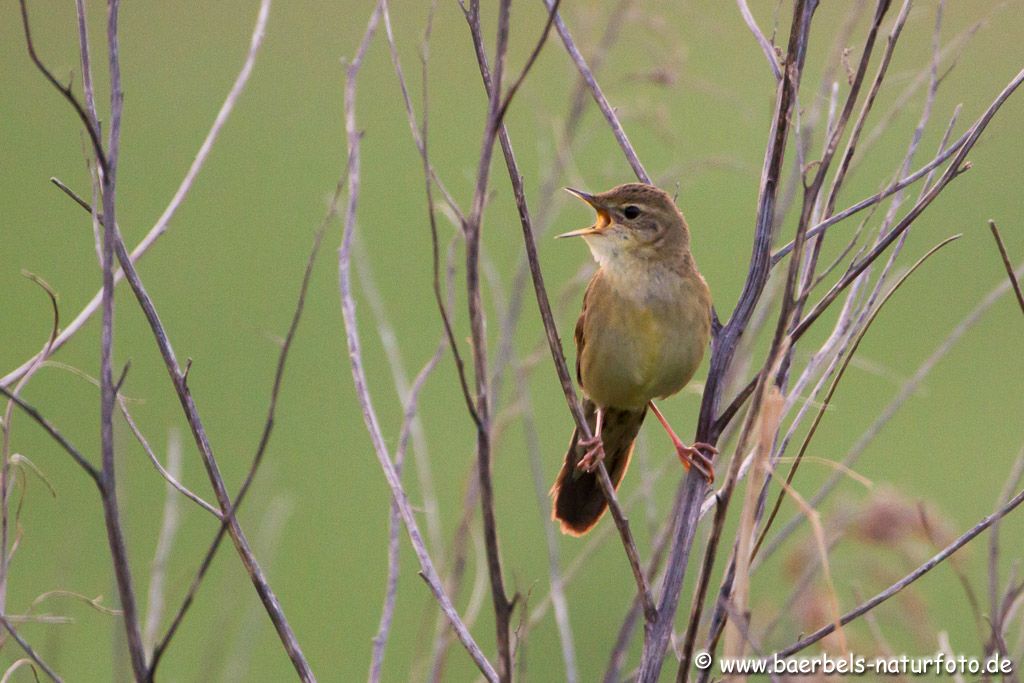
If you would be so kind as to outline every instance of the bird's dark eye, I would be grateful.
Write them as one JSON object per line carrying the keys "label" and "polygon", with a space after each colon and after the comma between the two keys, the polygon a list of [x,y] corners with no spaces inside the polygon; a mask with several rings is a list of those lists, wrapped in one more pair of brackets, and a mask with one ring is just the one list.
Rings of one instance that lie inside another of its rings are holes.
{"label": "bird's dark eye", "polygon": [[623,214],[626,218],[631,220],[637,218],[641,212],[637,206],[631,205],[624,208]]}

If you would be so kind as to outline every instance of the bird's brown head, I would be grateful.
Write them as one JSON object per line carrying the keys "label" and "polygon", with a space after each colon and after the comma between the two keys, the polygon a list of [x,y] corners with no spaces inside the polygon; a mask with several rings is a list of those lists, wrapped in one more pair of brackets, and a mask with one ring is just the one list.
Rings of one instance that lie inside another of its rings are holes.
{"label": "bird's brown head", "polygon": [[599,194],[591,194],[566,187],[568,192],[588,203],[597,212],[597,220],[593,226],[559,235],[559,237],[582,236],[599,262],[626,256],[654,259],[678,255],[680,251],[688,251],[690,242],[689,232],[683,216],[669,194],[654,186],[640,183],[628,183]]}

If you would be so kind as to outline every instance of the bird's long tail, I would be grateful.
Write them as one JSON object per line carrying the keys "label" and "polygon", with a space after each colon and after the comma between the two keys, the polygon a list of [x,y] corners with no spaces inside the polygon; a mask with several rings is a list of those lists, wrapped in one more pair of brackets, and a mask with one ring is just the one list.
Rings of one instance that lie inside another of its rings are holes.
{"label": "bird's long tail", "polygon": [[[579,444],[579,433],[577,428],[573,433],[563,466],[551,490],[553,501],[553,518],[559,520],[562,532],[579,537],[588,532],[599,520],[607,508],[607,503],[596,474],[577,469],[576,464],[584,454],[585,448]],[[647,412],[646,407],[638,411],[610,408],[605,410],[602,422],[602,443],[605,454],[604,462],[613,485],[617,489],[627,469],[632,454],[634,441]],[[592,431],[595,427],[597,408],[589,399],[583,402],[584,413]]]}

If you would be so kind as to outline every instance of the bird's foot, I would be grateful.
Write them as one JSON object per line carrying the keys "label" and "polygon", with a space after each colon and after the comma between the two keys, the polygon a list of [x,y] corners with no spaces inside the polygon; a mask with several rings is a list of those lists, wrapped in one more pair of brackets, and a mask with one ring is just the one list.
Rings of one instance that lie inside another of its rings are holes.
{"label": "bird's foot", "polygon": [[593,472],[604,458],[605,454],[601,437],[599,435],[586,439],[580,439],[579,444],[587,449],[584,454],[577,463],[577,468],[586,472]]}
{"label": "bird's foot", "polygon": [[680,459],[685,468],[689,470],[691,466],[695,467],[705,478],[710,486],[714,481],[714,472],[712,458],[705,454],[704,450],[714,455],[719,452],[715,446],[702,442],[695,442],[691,447],[679,441],[676,445],[677,452]]}

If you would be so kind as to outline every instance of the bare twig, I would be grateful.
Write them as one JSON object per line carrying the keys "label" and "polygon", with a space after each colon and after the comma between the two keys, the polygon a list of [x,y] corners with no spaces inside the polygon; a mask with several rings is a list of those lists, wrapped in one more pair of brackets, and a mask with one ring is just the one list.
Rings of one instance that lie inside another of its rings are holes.
{"label": "bare twig", "polygon": [[15,404],[45,430],[51,438],[59,444],[72,458],[93,480],[99,488],[102,484],[102,476],[99,470],[87,460],[83,454],[76,448],[35,408],[27,403],[4,386],[0,385],[0,393]]}
{"label": "bare twig", "polygon": [[[988,558],[989,621],[991,625],[991,636],[986,646],[986,654],[1002,649],[1002,654],[1006,655],[1005,648],[1001,648],[1002,630],[1005,626],[1004,617],[1004,606],[1001,601],[999,572],[1000,550],[1000,524],[998,520],[991,527]],[[1022,448],[1013,466],[999,499],[999,506],[1005,505],[1016,488],[1024,477],[1024,448]]]}
{"label": "bare twig", "polygon": [[[615,643],[609,656],[609,664],[604,676],[604,683],[616,683],[621,679],[620,672],[625,661],[633,631],[639,619],[643,605],[639,593],[634,599],[619,629]],[[646,574],[648,583],[657,584],[657,576],[669,546],[670,520],[664,520],[656,536]],[[644,492],[648,497],[650,492]]]}
{"label": "bare twig", "polygon": [[[488,84],[488,105],[471,209],[464,226],[466,241],[466,286],[474,366],[477,440],[477,461],[483,529],[495,622],[498,657],[498,676],[503,683],[511,680],[513,668],[510,622],[514,601],[509,599],[504,584],[497,534],[492,474],[492,426],[490,420],[490,396],[484,311],[482,305],[479,273],[483,215],[494,145],[502,116],[501,93],[508,46],[511,0],[500,0],[493,74]],[[479,0],[471,0],[465,15],[472,32],[479,63],[483,52],[479,13]]]}
{"label": "bare twig", "polygon": [[[602,90],[597,82],[589,65],[577,47],[567,27],[559,14],[555,12],[555,26],[566,50],[576,66],[581,76],[586,83],[595,101],[612,130],[615,137],[627,160],[640,182],[651,184],[651,179],[638,157],[622,126],[614,109],[609,103]],[[557,3],[553,0],[543,0],[549,12],[553,12]]]}
{"label": "bare twig", "polygon": [[[174,196],[158,220],[131,252],[131,263],[136,262],[156,241],[166,230],[172,217],[183,202],[203,166],[223,126],[227,121],[247,83],[264,38],[267,19],[269,15],[270,0],[262,0],[246,59],[212,126]],[[76,334],[100,307],[101,292],[97,292],[91,300],[63,330],[51,346],[46,348],[0,379],[0,385],[7,386],[21,377],[39,356],[45,359],[60,348]],[[87,105],[91,97],[91,77],[85,78]],[[85,40],[84,18],[79,17],[80,41]],[[94,107],[90,105],[86,121],[96,119]],[[123,272],[119,269],[115,273],[115,283],[123,279]],[[88,72],[88,65],[86,61],[82,68]],[[89,211],[88,204],[80,203]]]}
{"label": "bare twig", "polygon": [[[947,559],[990,526],[1024,502],[1024,490],[1022,490],[998,510],[986,517],[923,564],[894,584],[845,614],[840,620],[840,624],[844,626],[873,609],[916,581],[932,569]],[[829,624],[801,639],[797,642],[772,654],[769,658],[785,659],[799,652],[835,631],[835,624]]]}
{"label": "bare twig", "polygon": [[[31,59],[48,81],[68,100],[87,128],[98,162],[103,170],[102,185],[104,239],[101,257],[103,285],[100,300],[103,316],[101,340],[101,421],[102,468],[98,473],[90,466],[86,469],[93,475],[101,494],[108,539],[119,594],[122,606],[129,653],[135,678],[142,681],[147,670],[132,581],[118,508],[114,462],[113,413],[116,390],[112,373],[113,333],[114,242],[116,238],[115,209],[116,174],[119,151],[123,94],[121,90],[118,31],[119,0],[111,0],[108,7],[107,37],[108,61],[111,84],[111,125],[108,148],[104,151],[98,128],[93,125],[96,117],[88,114],[69,88],[59,83],[36,55],[31,37],[26,5],[22,0],[21,5],[24,32]],[[51,353],[57,344],[52,339],[44,349],[43,354]],[[38,364],[38,358],[33,358],[24,366],[27,372]],[[78,456],[76,460],[83,464],[85,459]],[[85,41],[85,33],[79,37]]]}
{"label": "bare twig", "polygon": [[117,391],[112,372],[114,300],[114,244],[117,238],[115,222],[116,192],[123,96],[121,87],[118,32],[119,0],[111,0],[108,5],[107,39],[110,80],[111,122],[105,160],[101,150],[97,150],[97,157],[105,171],[102,178],[103,223],[102,268],[103,291],[101,304],[102,316],[101,349],[101,415],[100,426],[102,461],[102,479],[101,494],[108,539],[123,616],[129,654],[135,679],[139,682],[146,677],[147,667],[133,583],[118,505],[114,453],[113,415]]}
{"label": "bare twig", "polygon": [[55,683],[61,683],[63,679],[40,657],[32,647],[16,630],[10,622],[8,617],[0,615],[0,622],[30,658],[32,662],[51,678]]}
{"label": "bare twig", "polygon": [[775,80],[778,81],[782,79],[782,72],[776,53],[774,44],[766,37],[757,24],[748,6],[747,0],[737,0],[737,4],[742,17],[748,28],[754,36],[766,58]]}
{"label": "bare twig", "polygon": [[329,221],[332,216],[338,197],[339,189],[328,213],[315,235],[305,268],[294,312],[279,353],[265,421],[258,445],[242,485],[230,506],[213,512],[222,522],[201,563],[167,631],[155,648],[150,675],[154,672],[162,656],[185,616],[188,612],[225,535],[230,531],[229,526],[235,519],[237,512],[252,484],[261,464],[274,429],[277,404],[283,381],[286,364],[303,312],[315,262]]}
{"label": "bare twig", "polygon": [[127,406],[127,401],[123,395],[118,394],[118,400],[122,415],[134,435],[155,468],[170,486],[211,514],[219,520],[223,518],[221,512],[214,506],[182,484],[173,472],[163,466],[145,437],[129,412]]}
{"label": "bare twig", "polygon": [[68,102],[82,121],[92,144],[93,150],[104,173],[107,173],[108,161],[101,139],[98,126],[94,125],[95,117],[91,117],[73,93],[70,87],[62,84],[43,63],[36,53],[30,29],[26,0],[19,0],[24,33],[30,58],[36,67],[52,85]]}
{"label": "bare twig", "polygon": [[[399,400],[407,404],[411,396],[410,392],[417,379],[410,381],[397,341],[398,335],[389,318],[384,301],[370,266],[370,260],[357,235],[355,261],[357,273],[364,296],[369,303],[377,324],[379,337],[387,358]],[[408,425],[406,438],[411,438],[412,448],[421,494],[421,504],[426,518],[427,534],[432,550],[438,551],[443,545],[440,518],[427,441],[422,419],[418,413],[414,413]],[[448,303],[450,308],[453,296],[451,264],[449,264]],[[445,333],[438,346],[442,354],[447,348],[448,338]],[[401,525],[401,518],[395,518],[396,524]]]}
{"label": "bare twig", "polygon": [[515,95],[529,73],[546,43],[560,5],[561,0],[554,0],[548,12],[548,17],[540,39],[536,43],[519,75],[509,88],[504,99],[500,104],[496,117],[498,121],[503,121],[505,114]]}
{"label": "bare twig", "polygon": [[[448,206],[460,222],[465,220],[461,210],[430,162],[426,152],[426,132],[417,125],[416,116],[399,56],[391,25],[389,3],[385,2],[383,13],[384,25],[393,67],[399,84],[408,123],[415,144],[425,163],[428,180],[436,184]],[[428,26],[424,36],[421,54],[422,66],[425,73],[429,54],[428,43],[431,32],[434,8],[437,0],[433,0],[428,18]],[[427,85],[425,77],[422,84],[424,101],[424,130],[426,127],[426,95]]]}
{"label": "bare twig", "polygon": [[1020,283],[1015,275],[1004,243],[998,228],[993,220],[989,220],[989,226],[997,245],[1010,282],[1022,311],[1024,313],[1024,292],[1022,292]]}
{"label": "bare twig", "polygon": [[[963,148],[970,138],[971,130],[968,130],[957,140],[926,164],[912,173],[892,183],[882,190],[829,217],[807,230],[807,238],[814,237],[840,222],[864,210],[874,206],[903,189],[930,175],[937,168]],[[792,251],[794,244],[790,242],[774,251],[772,255],[772,265],[774,266]]]}
{"label": "bare twig", "polygon": [[[220,680],[230,683],[244,683],[256,677],[248,674],[248,669],[253,659],[253,653],[258,641],[251,637],[261,619],[261,606],[250,601],[237,617],[239,625],[233,642],[229,648],[226,643],[212,640],[208,647],[214,652],[223,653],[224,669]],[[272,497],[266,505],[254,535],[254,546],[258,548],[265,561],[268,571],[272,568],[276,553],[279,549],[280,539],[285,530],[295,505],[291,494],[277,494]]]}
{"label": "bare twig", "polygon": [[[9,564],[10,560],[9,539],[9,481],[11,457],[11,427],[14,405],[13,401],[8,401],[5,407],[0,428],[0,613],[6,612]],[[34,274],[24,270],[23,275],[40,287],[48,297],[52,313],[52,320],[46,348],[50,348],[59,332],[60,316],[56,293],[46,281]],[[33,375],[42,365],[43,361],[40,356],[14,386],[13,394],[19,395]]]}
{"label": "bare twig", "polygon": [[436,183],[464,233],[466,220],[461,210],[436,173],[429,157],[429,114],[428,85],[429,41],[432,32],[434,5],[431,6],[427,27],[423,40],[421,56],[423,113],[421,125],[417,127],[415,115],[391,28],[389,5],[386,1],[382,5],[382,15],[392,61],[403,97],[408,122],[414,142],[421,157],[432,246],[433,290],[435,300],[455,363],[461,390],[468,412],[476,425],[481,425],[466,374],[465,365],[455,335],[449,306],[445,301],[441,285],[440,245],[432,187]]}
{"label": "bare twig", "polygon": [[88,120],[88,125],[99,133],[101,129],[97,116],[92,75],[90,50],[87,27],[87,19],[84,0],[75,0],[77,21],[79,34],[80,65],[82,70],[83,80],[83,93],[85,101],[85,108]]}

